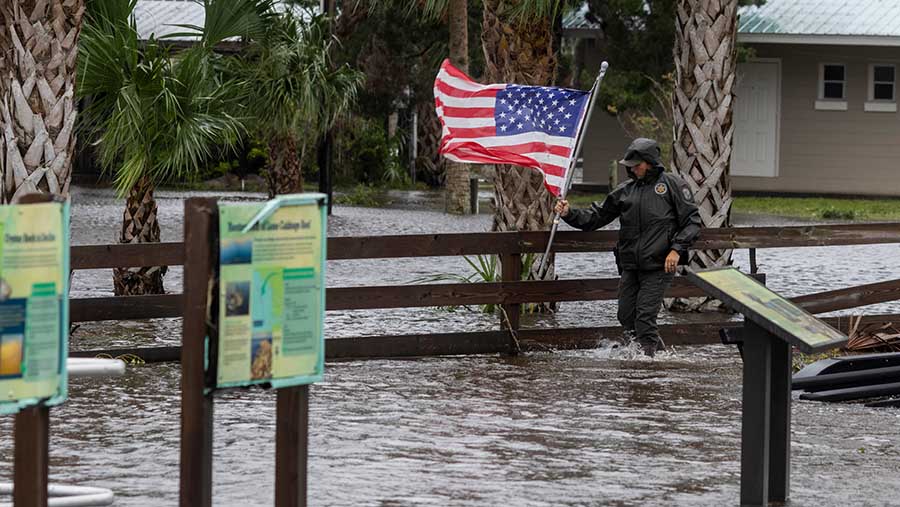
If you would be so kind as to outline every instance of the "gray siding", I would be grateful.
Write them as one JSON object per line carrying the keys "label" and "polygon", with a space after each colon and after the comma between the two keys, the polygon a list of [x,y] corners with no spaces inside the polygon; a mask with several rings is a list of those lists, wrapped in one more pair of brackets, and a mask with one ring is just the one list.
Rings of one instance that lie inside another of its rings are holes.
{"label": "gray siding", "polygon": [[[872,63],[897,64],[897,79],[900,79],[900,48],[836,46],[756,44],[754,48],[759,58],[777,58],[781,60],[781,95],[778,176],[773,178],[733,176],[733,190],[775,193],[851,194],[867,195],[900,196],[900,113],[864,112],[864,105],[868,98],[868,66]],[[588,130],[584,151],[584,181],[606,184],[609,162],[618,157],[629,141],[615,119],[603,111],[596,111]],[[845,63],[847,75],[846,91],[847,111],[817,111],[819,63]],[[900,99],[900,85],[894,94]],[[615,71],[615,64],[611,63],[610,73]]]}
{"label": "gray siding", "polygon": [[[900,71],[900,48],[872,47],[759,44],[754,47],[759,58],[781,58],[781,96],[779,162],[778,176],[774,178],[733,177],[733,188],[737,191],[748,191],[885,195],[900,195],[900,113],[864,112],[864,105],[868,97],[868,66],[872,63],[897,64]],[[846,111],[824,111],[815,109],[818,92],[819,63],[846,64]]]}

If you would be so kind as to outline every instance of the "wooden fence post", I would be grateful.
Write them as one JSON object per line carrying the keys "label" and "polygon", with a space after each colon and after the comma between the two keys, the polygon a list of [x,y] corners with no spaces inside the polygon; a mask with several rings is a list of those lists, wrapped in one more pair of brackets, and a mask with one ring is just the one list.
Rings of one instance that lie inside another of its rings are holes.
{"label": "wooden fence post", "polygon": [[184,245],[185,253],[184,278],[184,310],[181,361],[182,375],[180,502],[181,507],[210,507],[212,503],[212,468],[213,396],[204,394],[205,382],[205,347],[208,330],[207,324],[208,298],[215,264],[213,242],[217,236],[214,230],[218,223],[216,200],[208,198],[190,198],[185,201]]}
{"label": "wooden fence post", "polygon": [[[510,345],[513,352],[518,352],[518,344],[514,333],[519,330],[519,325],[521,308],[521,304],[503,304],[501,315],[501,328],[510,331],[513,335]],[[522,266],[521,261],[521,254],[516,253],[514,254],[505,254],[500,256],[501,262],[501,274],[503,282],[515,282],[521,279]]]}
{"label": "wooden fence post", "polygon": [[23,410],[15,415],[14,432],[14,507],[46,507],[48,502],[48,471],[49,441],[49,408],[45,406],[35,406]]}
{"label": "wooden fence post", "polygon": [[277,394],[276,423],[276,456],[275,501],[276,507],[307,507],[307,476],[309,410],[309,385],[302,385],[278,389]]}

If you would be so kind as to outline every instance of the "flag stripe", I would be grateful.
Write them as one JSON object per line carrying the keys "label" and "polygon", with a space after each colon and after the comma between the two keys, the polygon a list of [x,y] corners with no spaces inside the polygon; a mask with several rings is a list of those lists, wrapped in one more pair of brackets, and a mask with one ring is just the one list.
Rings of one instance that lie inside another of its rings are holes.
{"label": "flag stripe", "polygon": [[494,107],[456,107],[445,105],[442,107],[443,115],[450,117],[475,118],[477,117],[493,119],[494,113]]}
{"label": "flag stripe", "polygon": [[491,137],[496,136],[496,128],[492,126],[491,127],[469,128],[456,128],[450,127],[451,135],[460,138],[474,138]]}
{"label": "flag stripe", "polygon": [[589,94],[575,90],[507,84],[480,85],[445,60],[434,82],[435,109],[442,124],[440,151],[447,159],[465,163],[509,164],[532,168],[542,172],[546,186],[551,193],[558,195],[565,184],[567,171],[571,164],[578,128],[581,123]]}
{"label": "flag stripe", "polygon": [[[444,120],[446,126],[452,129],[468,129],[482,127],[491,127],[493,132],[493,127],[495,123],[492,116],[488,118],[482,117],[456,117],[446,116]],[[454,132],[458,132],[458,130],[454,130]]]}
{"label": "flag stripe", "polygon": [[435,89],[445,95],[462,98],[469,97],[495,97],[500,89],[494,88],[484,88],[480,86],[465,88],[460,88],[441,80],[435,82]]}
{"label": "flag stripe", "polygon": [[523,146],[526,151],[533,151],[543,146],[550,148],[562,150],[567,149],[569,153],[559,152],[560,155],[567,156],[571,154],[571,151],[574,147],[574,140],[537,134],[541,136],[539,137],[533,133],[510,136],[499,138],[489,137],[473,139],[463,139],[464,141],[477,142],[487,147],[510,146]]}
{"label": "flag stripe", "polygon": [[485,97],[463,98],[455,97],[444,95],[438,95],[439,99],[436,99],[436,104],[447,106],[465,108],[494,108],[496,101],[495,97]]}
{"label": "flag stripe", "polygon": [[474,83],[474,82],[470,77],[450,63],[449,60],[445,60],[442,65],[439,71],[439,76],[442,74],[453,76],[461,80],[469,82]]}

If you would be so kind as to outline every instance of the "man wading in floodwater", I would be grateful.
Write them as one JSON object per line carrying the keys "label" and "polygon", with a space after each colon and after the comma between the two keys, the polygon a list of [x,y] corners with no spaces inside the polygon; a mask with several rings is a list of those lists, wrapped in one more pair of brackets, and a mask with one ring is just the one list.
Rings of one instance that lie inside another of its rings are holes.
{"label": "man wading in floodwater", "polygon": [[699,234],[701,221],[691,192],[683,180],[665,170],[660,160],[661,152],[656,141],[639,137],[631,143],[620,163],[626,167],[630,180],[614,189],[601,204],[596,202],[588,209],[570,209],[567,200],[559,200],[554,208],[567,224],[588,231],[599,229],[619,217],[620,225],[616,254],[617,263],[621,278],[618,293],[618,320],[624,328],[627,342],[636,339],[646,355],[652,356],[665,346],[658,333],[657,318],[664,293],[671,283],[678,264],[686,264],[688,250]]}

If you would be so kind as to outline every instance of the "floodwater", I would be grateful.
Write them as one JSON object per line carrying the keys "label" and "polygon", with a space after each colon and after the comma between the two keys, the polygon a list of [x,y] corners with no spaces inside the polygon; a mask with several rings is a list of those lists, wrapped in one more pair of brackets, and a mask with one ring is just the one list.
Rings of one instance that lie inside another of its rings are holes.
{"label": "floodwater", "polygon": [[[651,361],[622,348],[532,353],[518,357],[480,356],[328,363],[324,382],[311,387],[309,498],[312,506],[677,505],[737,505],[739,491],[741,363],[735,349],[723,346],[680,347]],[[171,505],[177,504],[179,443],[179,365],[130,366],[124,377],[109,379],[71,379],[68,403],[52,411],[50,482],[111,488],[120,506]],[[792,502],[793,506],[900,505],[900,411],[794,400],[792,418]],[[215,408],[214,504],[225,506],[273,505],[275,394],[256,389],[231,391],[218,396]],[[788,296],[897,278],[898,245],[759,250],[757,258],[770,286]],[[329,235],[360,235],[484,231],[490,227],[490,216],[444,216],[433,193],[395,194],[396,202],[389,210],[337,206],[329,224]],[[498,318],[471,310],[401,309],[397,310],[328,312],[325,329],[328,337],[494,329]],[[467,264],[457,257],[329,262],[328,286],[398,284],[438,273],[470,274]],[[163,319],[149,322],[87,324],[75,331],[71,344],[78,349],[178,343],[180,320]],[[123,205],[105,190],[76,188],[73,195],[73,244],[114,243]],[[548,317],[525,316],[525,326],[592,326],[615,324],[613,302],[563,303],[558,314]],[[560,254],[557,271],[561,278],[616,276],[611,254]],[[158,197],[164,241],[180,240],[184,196],[196,194],[161,192]],[[110,270],[76,272],[71,292],[78,297],[111,295]],[[0,418],[0,480],[12,479],[12,417]],[[773,218],[736,217],[737,224],[779,225],[791,222]],[[892,303],[858,309],[858,313],[900,313],[900,305]],[[181,269],[173,267],[165,280],[169,291],[181,291]],[[748,266],[746,251],[735,254],[737,265]],[[686,318],[663,313],[661,321],[678,322]]]}

